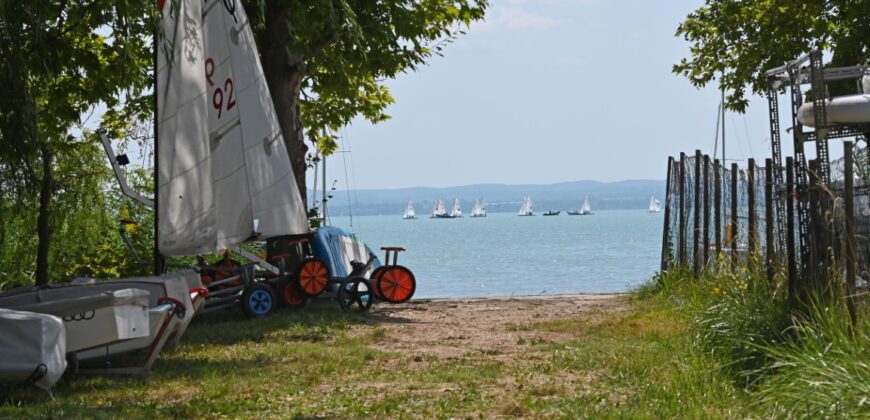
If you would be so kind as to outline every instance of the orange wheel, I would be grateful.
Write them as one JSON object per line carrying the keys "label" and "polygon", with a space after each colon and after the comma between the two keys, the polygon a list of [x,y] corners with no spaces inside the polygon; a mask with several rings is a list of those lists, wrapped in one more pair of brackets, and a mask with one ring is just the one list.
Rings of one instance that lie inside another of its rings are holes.
{"label": "orange wheel", "polygon": [[329,269],[324,262],[314,258],[308,258],[302,262],[297,270],[296,279],[300,290],[305,294],[309,296],[316,296],[323,292],[327,287],[330,277]]}
{"label": "orange wheel", "polygon": [[380,294],[379,289],[376,285],[379,281],[380,277],[383,273],[389,266],[380,266],[373,271],[370,277],[373,293],[378,300],[384,300],[383,296]]}
{"label": "orange wheel", "polygon": [[380,278],[376,280],[376,284],[375,288],[380,296],[386,301],[390,303],[402,303],[408,301],[414,294],[416,287],[416,281],[412,272],[404,266],[396,266],[388,267],[380,273]]}

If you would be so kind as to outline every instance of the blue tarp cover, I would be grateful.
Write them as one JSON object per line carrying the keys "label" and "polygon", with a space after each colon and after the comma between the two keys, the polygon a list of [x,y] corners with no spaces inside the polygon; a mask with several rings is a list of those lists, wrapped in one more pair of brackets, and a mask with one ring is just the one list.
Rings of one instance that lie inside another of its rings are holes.
{"label": "blue tarp cover", "polygon": [[331,277],[347,277],[351,270],[350,261],[356,260],[365,263],[370,256],[375,256],[370,271],[365,274],[368,278],[372,270],[381,266],[381,262],[370,248],[354,234],[346,230],[331,226],[318,228],[314,233],[311,244],[315,257],[325,262],[329,267]]}

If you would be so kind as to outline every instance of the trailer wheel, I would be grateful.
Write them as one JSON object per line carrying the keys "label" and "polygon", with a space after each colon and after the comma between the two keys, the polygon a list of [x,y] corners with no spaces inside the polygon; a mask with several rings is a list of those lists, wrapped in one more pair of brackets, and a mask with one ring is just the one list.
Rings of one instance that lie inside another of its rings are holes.
{"label": "trailer wheel", "polygon": [[416,282],[415,277],[411,271],[403,266],[396,265],[387,267],[380,275],[380,277],[376,280],[375,285],[378,289],[378,293],[382,296],[384,300],[390,303],[402,303],[408,301],[414,295],[416,288]]}
{"label": "trailer wheel", "polygon": [[269,285],[264,283],[256,283],[243,292],[241,300],[241,306],[246,315],[250,317],[261,317],[271,314],[274,310],[277,302],[276,301],[275,293]]}
{"label": "trailer wheel", "polygon": [[352,277],[344,280],[340,286],[337,294],[337,298],[341,307],[344,312],[348,312],[354,309],[359,312],[365,312],[369,310],[372,305],[374,300],[373,291],[371,284],[368,280],[362,277]]}
{"label": "trailer wheel", "polygon": [[372,289],[375,297],[379,300],[384,300],[383,295],[381,295],[379,289],[378,284],[381,276],[388,266],[380,266],[373,271],[370,277],[370,281],[372,285]]}
{"label": "trailer wheel", "polygon": [[298,283],[292,279],[288,279],[281,283],[280,292],[281,303],[286,306],[292,309],[296,309],[304,307],[307,302],[308,296],[300,290]]}
{"label": "trailer wheel", "polygon": [[295,278],[300,290],[308,296],[317,296],[325,290],[328,284],[330,276],[329,269],[325,263],[315,258],[308,258],[302,262],[296,272]]}

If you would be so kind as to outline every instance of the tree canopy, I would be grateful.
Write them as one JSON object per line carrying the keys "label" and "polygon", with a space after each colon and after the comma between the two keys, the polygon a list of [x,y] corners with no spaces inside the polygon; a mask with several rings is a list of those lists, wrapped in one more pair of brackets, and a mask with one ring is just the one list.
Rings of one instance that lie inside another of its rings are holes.
{"label": "tree canopy", "polygon": [[[83,270],[95,275],[128,275],[142,271],[125,248],[117,232],[119,219],[134,219],[142,224],[130,237],[143,258],[151,257],[148,244],[153,233],[146,210],[121,198],[115,187],[96,137],[78,128],[82,116],[98,106],[106,106],[100,127],[109,129],[115,139],[125,138],[153,114],[152,79],[153,56],[152,43],[158,16],[155,0],[36,0],[24,2],[0,0],[0,79],[5,91],[0,97],[0,215],[0,272],[11,286],[34,278],[63,280]],[[475,21],[483,19],[488,0],[243,0],[259,45],[263,65],[301,191],[305,192],[306,141],[316,142],[320,151],[328,154],[335,150],[335,132],[358,115],[374,123],[388,119],[387,108],[394,101],[384,81],[401,73],[416,70]],[[142,186],[149,187],[151,167],[133,175]]]}
{"label": "tree canopy", "polygon": [[716,79],[727,94],[726,106],[735,111],[744,111],[748,104],[747,94],[766,92],[767,87],[764,72],[814,49],[822,49],[831,54],[831,65],[840,66],[866,64],[870,58],[870,0],[706,0],[705,5],[692,12],[677,28],[676,34],[691,43],[689,56],[673,66],[673,72],[684,76],[695,86],[704,87]]}

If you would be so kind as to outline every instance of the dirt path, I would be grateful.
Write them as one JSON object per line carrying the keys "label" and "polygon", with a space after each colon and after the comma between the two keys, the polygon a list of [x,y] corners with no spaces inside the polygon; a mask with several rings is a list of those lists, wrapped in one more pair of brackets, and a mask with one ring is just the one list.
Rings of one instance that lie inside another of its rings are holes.
{"label": "dirt path", "polygon": [[566,334],[522,327],[530,324],[567,319],[595,322],[615,313],[627,310],[627,303],[622,294],[584,294],[579,295],[564,295],[494,298],[417,300],[401,305],[379,305],[372,315],[376,317],[378,325],[386,330],[390,338],[374,346],[384,350],[395,351],[399,350],[423,359],[435,358],[439,359],[454,358],[473,353],[489,355],[495,358],[508,358],[524,349],[522,342],[545,341],[554,341],[565,338]]}

